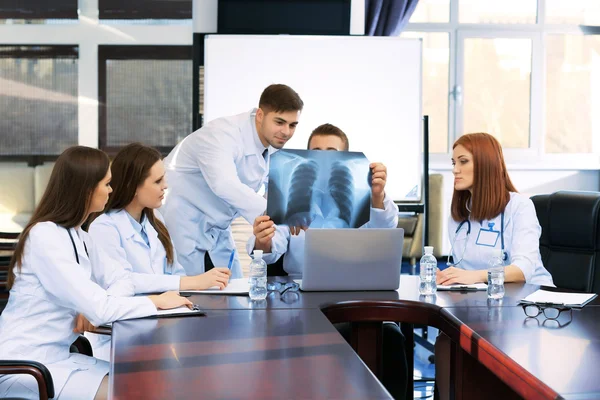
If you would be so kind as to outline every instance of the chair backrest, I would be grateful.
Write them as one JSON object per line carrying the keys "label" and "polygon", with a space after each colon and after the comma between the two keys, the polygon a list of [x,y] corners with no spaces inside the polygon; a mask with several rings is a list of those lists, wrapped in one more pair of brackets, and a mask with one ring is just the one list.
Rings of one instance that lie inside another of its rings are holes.
{"label": "chair backrest", "polygon": [[544,266],[552,275],[555,285],[560,288],[564,288],[587,292],[598,292],[600,288],[600,272],[596,274],[600,269],[600,193],[596,192],[570,191],[560,191],[550,194],[533,196],[531,199],[535,206],[538,219],[542,229],[540,241],[540,250]]}

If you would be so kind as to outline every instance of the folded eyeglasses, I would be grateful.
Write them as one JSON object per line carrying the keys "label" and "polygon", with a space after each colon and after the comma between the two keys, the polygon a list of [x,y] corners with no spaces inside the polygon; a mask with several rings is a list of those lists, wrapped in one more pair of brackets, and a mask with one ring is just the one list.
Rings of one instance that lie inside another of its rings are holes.
{"label": "folded eyeglasses", "polygon": [[279,291],[281,295],[289,291],[290,292],[297,292],[299,289],[299,284],[295,282],[281,283],[283,282],[268,282],[267,285],[267,289],[270,291]]}
{"label": "folded eyeglasses", "polygon": [[572,308],[561,304],[547,303],[537,303],[521,301],[521,305],[527,317],[536,318],[542,313],[546,319],[554,320],[558,319],[562,312],[568,311],[572,314]]}

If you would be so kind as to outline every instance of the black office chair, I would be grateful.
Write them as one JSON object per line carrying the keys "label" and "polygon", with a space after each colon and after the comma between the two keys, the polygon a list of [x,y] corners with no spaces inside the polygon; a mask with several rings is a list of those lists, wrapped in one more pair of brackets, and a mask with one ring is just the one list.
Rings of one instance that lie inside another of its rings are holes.
{"label": "black office chair", "polygon": [[[35,361],[25,360],[0,360],[0,375],[23,374],[27,374],[33,376],[36,380],[38,385],[40,400],[46,400],[55,397],[53,380],[50,371],[41,363]],[[87,338],[80,335],[72,345],[70,349],[71,353],[81,353],[89,356],[93,356],[92,348]]]}
{"label": "black office chair", "polygon": [[10,233],[0,232],[0,314],[6,305],[8,298],[8,291],[6,287],[8,276],[8,266],[18,239],[18,233]]}
{"label": "black office chair", "polygon": [[551,194],[533,196],[531,199],[535,206],[538,219],[542,229],[540,241],[540,250],[544,266],[552,275],[554,283],[557,287],[592,293],[600,291],[600,273],[596,275],[596,269],[600,270],[600,193],[596,192],[570,191],[559,191]]}
{"label": "black office chair", "polygon": [[275,263],[267,265],[267,276],[288,276],[283,267],[283,263],[284,257],[286,255],[282,255]]}

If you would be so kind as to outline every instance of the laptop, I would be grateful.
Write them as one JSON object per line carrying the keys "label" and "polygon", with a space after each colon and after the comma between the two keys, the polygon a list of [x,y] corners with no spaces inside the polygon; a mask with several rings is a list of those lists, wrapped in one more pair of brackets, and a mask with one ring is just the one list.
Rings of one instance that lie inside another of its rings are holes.
{"label": "laptop", "polygon": [[398,290],[399,284],[404,234],[402,227],[394,229],[308,229],[305,233],[305,262],[302,281],[298,281],[302,291],[341,291],[364,290]]}

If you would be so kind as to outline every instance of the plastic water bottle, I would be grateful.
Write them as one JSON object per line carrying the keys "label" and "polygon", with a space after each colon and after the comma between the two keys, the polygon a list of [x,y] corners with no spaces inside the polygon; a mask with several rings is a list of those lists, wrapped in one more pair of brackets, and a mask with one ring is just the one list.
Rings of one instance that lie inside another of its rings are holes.
{"label": "plastic water bottle", "polygon": [[253,260],[250,265],[249,270],[250,276],[249,280],[250,286],[249,295],[252,300],[264,300],[267,295],[267,268],[266,263],[262,260],[263,250],[254,250],[253,255]]}
{"label": "plastic water bottle", "polygon": [[505,277],[505,268],[503,258],[503,250],[498,250],[490,260],[488,270],[488,285],[487,292],[488,298],[493,299],[500,299],[504,297],[505,291],[504,285]]}
{"label": "plastic water bottle", "polygon": [[433,246],[425,246],[424,249],[425,253],[421,259],[419,263],[420,267],[420,282],[419,293],[422,295],[431,295],[437,292],[436,276],[437,268],[437,261],[433,254]]}

